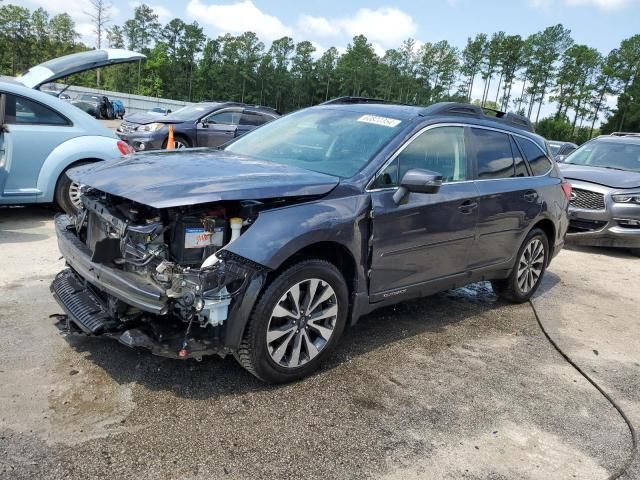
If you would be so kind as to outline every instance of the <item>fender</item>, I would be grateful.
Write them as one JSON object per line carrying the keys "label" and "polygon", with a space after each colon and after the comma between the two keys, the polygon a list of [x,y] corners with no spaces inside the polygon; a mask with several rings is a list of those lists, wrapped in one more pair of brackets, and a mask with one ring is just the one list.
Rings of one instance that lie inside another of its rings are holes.
{"label": "fender", "polygon": [[358,262],[366,253],[367,235],[363,235],[361,219],[367,219],[368,208],[370,201],[368,193],[360,195],[330,199],[325,198],[320,201],[306,203],[260,212],[254,224],[236,240],[224,248],[229,251],[263,265],[273,270],[277,270],[292,255],[306,247],[321,242],[335,242],[347,248]]}
{"label": "fender", "polygon": [[57,146],[49,155],[43,164],[38,175],[37,187],[41,194],[38,198],[37,202],[53,202],[55,187],[58,179],[62,172],[75,162],[87,159],[102,161],[121,157],[122,155],[117,146],[118,139],[114,137],[99,136],[93,135],[86,135],[73,138]]}

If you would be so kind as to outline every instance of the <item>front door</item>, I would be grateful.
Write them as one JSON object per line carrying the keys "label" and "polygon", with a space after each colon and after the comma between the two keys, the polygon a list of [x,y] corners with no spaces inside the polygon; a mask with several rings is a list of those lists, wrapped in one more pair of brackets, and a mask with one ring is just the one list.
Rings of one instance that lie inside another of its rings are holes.
{"label": "front door", "polygon": [[[458,274],[463,274],[467,269],[469,253],[475,237],[478,208],[477,192],[474,183],[469,181],[469,169],[465,145],[465,128],[457,126],[444,126],[427,129],[411,139],[390,164],[380,172],[370,187],[372,201],[373,231],[370,289],[374,301],[379,300],[397,291]],[[392,198],[399,180],[411,168],[427,169],[442,174],[443,184],[439,192],[432,194],[410,193],[404,203],[396,205]]]}
{"label": "front door", "polygon": [[204,147],[217,147],[226,143],[233,139],[237,135],[238,126],[242,109],[236,108],[217,111],[204,118],[198,123],[197,130],[197,146]]}
{"label": "front door", "polygon": [[72,125],[70,121],[49,107],[31,99],[5,92],[4,96],[4,133],[2,133],[0,160],[0,195],[6,202],[15,203],[34,201],[41,193],[37,188],[38,177],[44,162],[56,147],[69,139],[78,135],[78,129]]}

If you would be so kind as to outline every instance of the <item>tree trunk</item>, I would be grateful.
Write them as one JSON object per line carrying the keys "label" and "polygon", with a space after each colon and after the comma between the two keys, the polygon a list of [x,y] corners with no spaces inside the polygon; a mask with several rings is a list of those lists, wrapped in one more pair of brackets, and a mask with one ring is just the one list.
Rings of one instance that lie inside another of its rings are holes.
{"label": "tree trunk", "polygon": [[475,78],[476,73],[473,73],[470,80],[468,92],[468,101],[471,102],[472,91],[473,89],[473,85]]}
{"label": "tree trunk", "polygon": [[527,80],[526,77],[523,82],[523,85],[520,98],[518,100],[518,105],[517,109],[518,111],[521,109],[522,105],[522,103],[525,92]]}
{"label": "tree trunk", "polygon": [[499,79],[498,88],[497,86],[497,91],[495,99],[496,108],[498,105],[498,100],[503,77],[503,73],[501,73]]}
{"label": "tree trunk", "polygon": [[608,85],[609,77],[610,76],[607,76],[604,84],[595,110],[593,119],[591,124],[589,138],[592,138],[596,120],[597,120],[598,116],[606,91]]}

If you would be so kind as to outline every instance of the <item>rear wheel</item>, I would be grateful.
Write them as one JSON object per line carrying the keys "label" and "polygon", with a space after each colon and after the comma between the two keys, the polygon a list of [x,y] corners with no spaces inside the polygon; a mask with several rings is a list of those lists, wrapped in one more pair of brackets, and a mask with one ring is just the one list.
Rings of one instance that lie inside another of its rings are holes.
{"label": "rear wheel", "polygon": [[[55,203],[67,214],[75,215],[80,210],[81,206],[80,191],[81,185],[76,182],[71,181],[67,174],[68,168],[60,176],[57,182],[54,194]],[[80,162],[73,165],[72,167],[76,167],[87,164],[92,162]]]}
{"label": "rear wheel", "polygon": [[303,261],[287,269],[272,282],[260,298],[253,313],[244,338],[236,356],[241,365],[261,380],[272,383],[284,383],[305,377],[317,369],[339,340],[346,322],[348,306],[348,289],[342,276],[334,265],[324,260],[315,259]]}
{"label": "rear wheel", "polygon": [[509,301],[517,303],[521,303],[530,299],[541,283],[548,262],[549,248],[549,244],[547,236],[541,229],[536,228],[529,233],[522,244],[518,252],[516,263],[510,275],[507,279],[495,280],[491,282],[494,290],[499,296]]}

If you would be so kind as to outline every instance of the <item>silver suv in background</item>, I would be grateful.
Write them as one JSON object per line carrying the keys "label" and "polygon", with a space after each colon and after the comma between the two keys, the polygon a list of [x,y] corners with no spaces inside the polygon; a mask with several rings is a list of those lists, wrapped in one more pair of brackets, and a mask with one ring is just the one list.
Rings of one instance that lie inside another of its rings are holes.
{"label": "silver suv in background", "polygon": [[610,135],[598,137],[586,143],[571,154],[559,166],[563,174],[571,183],[573,188],[569,211],[570,225],[567,239],[572,243],[585,245],[629,248],[635,255],[640,255],[640,133],[629,133],[617,132]]}

